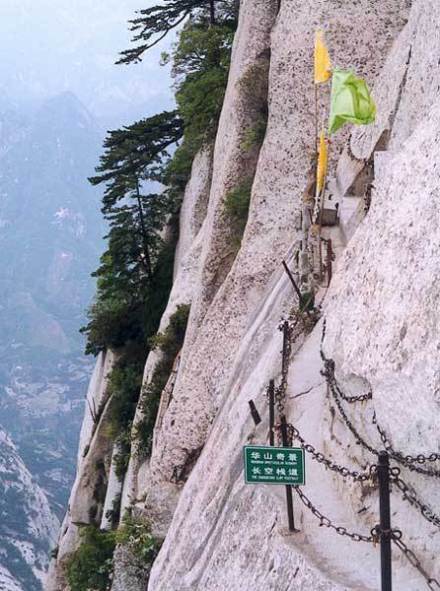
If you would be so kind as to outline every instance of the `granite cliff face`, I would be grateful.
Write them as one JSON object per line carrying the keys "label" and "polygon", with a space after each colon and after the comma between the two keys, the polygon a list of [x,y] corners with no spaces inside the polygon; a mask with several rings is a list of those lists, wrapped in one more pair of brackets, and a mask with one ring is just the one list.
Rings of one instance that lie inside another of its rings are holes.
{"label": "granite cliff face", "polygon": [[[165,540],[150,574],[131,569],[130,556],[120,549],[115,555],[113,591],[255,590],[372,591],[378,588],[379,550],[370,542],[355,542],[327,527],[294,494],[297,534],[287,531],[283,487],[244,485],[242,447],[249,442],[267,444],[268,422],[266,391],[270,378],[286,386],[286,418],[315,449],[350,470],[365,471],[378,457],[359,442],[360,438],[374,451],[384,448],[378,429],[403,456],[438,452],[439,393],[438,335],[440,183],[436,158],[440,139],[440,7],[432,0],[398,1],[281,0],[280,4],[257,0],[242,0],[228,87],[214,150],[198,154],[184,198],[174,286],[161,326],[162,330],[179,303],[192,304],[185,342],[161,401],[151,460],[141,461],[134,445],[123,487],[106,486],[106,507],[122,493],[122,512],[128,508],[149,519],[155,535]],[[372,83],[378,114],[375,124],[338,134],[332,144],[328,197],[339,204],[339,225],[324,229],[324,238],[331,239],[336,258],[330,285],[323,281],[316,295],[321,317],[314,327],[298,311],[298,302],[280,262],[285,258],[297,278],[304,232],[300,217],[314,150],[314,98],[311,78],[313,35],[317,26],[324,26],[333,60],[341,67],[352,66]],[[378,500],[376,484],[356,482],[324,467],[307,454],[307,485],[301,490],[332,523],[368,537],[377,522]],[[105,437],[105,409],[96,428],[84,427],[80,448],[88,453],[79,462],[77,479],[47,589],[66,590],[62,566],[78,542],[78,524],[87,522],[96,461],[104,463],[106,482],[112,483],[112,444]],[[405,501],[395,483],[392,495],[392,526],[402,531],[403,541],[419,558],[421,570],[415,569],[394,545],[394,582],[399,591],[420,591],[429,587],[420,570],[439,580],[440,535],[436,526]],[[253,178],[249,217],[239,251],[233,249],[223,205],[229,190],[244,177]],[[437,464],[402,463],[395,453],[402,477],[415,495],[435,511],[440,500],[436,478],[428,474]],[[256,110],[249,102],[249,77],[255,80],[255,95],[267,94],[268,127],[261,149],[243,150],[243,140],[247,129],[255,123]],[[100,359],[88,394],[104,410],[107,359]],[[284,376],[281,371],[282,318],[292,324],[291,355]],[[263,420],[256,428],[249,412],[248,400],[254,400]],[[148,384],[158,356],[154,351],[147,360],[144,381]],[[338,397],[338,390],[352,397],[372,392],[364,402],[347,402]],[[322,355],[331,360],[324,376]]]}

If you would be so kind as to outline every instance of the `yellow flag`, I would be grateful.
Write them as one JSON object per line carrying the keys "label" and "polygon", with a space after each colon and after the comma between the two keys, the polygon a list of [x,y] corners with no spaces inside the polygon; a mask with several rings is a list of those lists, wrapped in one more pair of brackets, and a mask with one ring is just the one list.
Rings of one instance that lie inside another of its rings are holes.
{"label": "yellow flag", "polygon": [[330,58],[324,39],[324,35],[323,31],[317,30],[315,38],[315,54],[314,58],[315,72],[315,84],[327,82],[331,76],[331,69],[332,67]]}
{"label": "yellow flag", "polygon": [[319,143],[319,152],[317,168],[317,177],[316,181],[317,185],[317,193],[320,193],[324,186],[326,176],[327,172],[327,163],[328,159],[327,144],[324,131],[321,131]]}

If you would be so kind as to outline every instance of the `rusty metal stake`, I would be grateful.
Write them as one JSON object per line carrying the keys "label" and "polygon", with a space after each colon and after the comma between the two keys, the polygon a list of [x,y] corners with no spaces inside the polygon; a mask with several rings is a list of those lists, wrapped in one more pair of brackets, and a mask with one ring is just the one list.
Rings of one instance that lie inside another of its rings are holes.
{"label": "rusty metal stake", "polygon": [[[295,530],[294,513],[293,502],[292,489],[291,485],[286,485],[286,499],[287,507],[288,523],[289,531],[294,532],[299,530]],[[283,447],[290,447],[288,439],[286,418],[284,414],[280,417],[281,427],[282,443]]]}
{"label": "rusty metal stake", "polygon": [[262,420],[258,411],[253,401],[254,400],[249,400],[248,402],[250,409],[251,415],[254,421],[255,425],[257,425],[262,422],[260,421]]}
{"label": "rusty metal stake", "polygon": [[332,266],[333,256],[332,243],[331,239],[327,239],[327,272],[328,280],[327,287],[329,286],[332,279]]}
{"label": "rusty metal stake", "polygon": [[325,268],[327,273],[327,286],[328,288],[332,279],[332,263],[334,259],[334,255],[332,247],[332,242],[330,238],[326,239],[322,238],[322,239],[326,244],[326,264]]}
{"label": "rusty metal stake", "polygon": [[283,324],[283,339],[282,362],[282,375],[284,376],[288,369],[288,365],[289,361],[288,356],[288,350],[290,335],[290,330],[288,321],[286,320]]}
{"label": "rusty metal stake", "polygon": [[299,299],[301,302],[302,295],[300,290],[295,281],[291,272],[288,267],[286,262],[283,259],[282,263],[285,270],[290,280]]}
{"label": "rusty metal stake", "polygon": [[380,532],[381,566],[381,591],[392,591],[392,574],[391,551],[391,537],[392,539],[390,512],[390,497],[389,474],[389,457],[387,451],[380,451],[378,458],[378,462],[377,471],[379,486]]}
{"label": "rusty metal stake", "polygon": [[[293,276],[285,261],[283,259],[282,263],[285,270],[291,282],[298,297],[299,301],[299,307],[301,308],[303,300],[303,297],[299,288],[296,282],[295,281]],[[305,310],[306,314],[310,317],[310,311],[306,306]]]}
{"label": "rusty metal stake", "polygon": [[269,394],[269,442],[270,446],[274,446],[275,442],[274,432],[275,414],[275,386],[273,378],[269,383],[268,396]]}

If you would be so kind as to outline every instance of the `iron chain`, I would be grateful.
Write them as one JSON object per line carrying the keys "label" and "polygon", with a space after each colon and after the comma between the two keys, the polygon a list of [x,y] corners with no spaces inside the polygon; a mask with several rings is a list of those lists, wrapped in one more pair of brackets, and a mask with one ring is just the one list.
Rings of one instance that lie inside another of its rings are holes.
{"label": "iron chain", "polygon": [[319,521],[319,526],[330,528],[339,535],[347,537],[353,541],[377,544],[383,535],[388,535],[396,546],[400,549],[414,568],[416,568],[426,581],[429,589],[436,591],[440,591],[440,582],[435,578],[431,577],[423,567],[420,561],[412,550],[411,551],[402,539],[402,532],[396,529],[385,531],[381,530],[379,525],[371,529],[370,536],[348,531],[346,527],[340,526],[336,526],[329,518],[324,515],[314,506],[312,502],[303,492],[299,487],[293,487],[303,504]]}
{"label": "iron chain", "polygon": [[400,470],[397,466],[390,469],[390,480],[402,493],[403,499],[413,506],[418,508],[423,516],[427,521],[440,528],[440,517],[433,512],[431,508],[420,500],[413,488],[400,478]]}
{"label": "iron chain", "polygon": [[[339,411],[347,426],[355,437],[358,444],[359,444],[376,456],[379,452],[364,440],[349,419],[341,403],[341,398],[348,402],[363,402],[372,397],[371,392],[355,397],[345,395],[339,387],[335,378],[335,362],[331,359],[327,359],[323,351],[323,344],[326,332],[326,322],[324,318],[321,342],[321,357],[324,363],[324,368],[321,373],[326,379],[328,385]],[[440,460],[440,453],[433,452],[428,455],[419,454],[417,455],[406,455],[394,450],[390,441],[386,435],[384,430],[378,425],[374,414],[373,419],[384,446],[391,458],[407,468],[411,471],[417,472],[427,476],[440,478],[440,470],[427,468],[423,468],[414,464],[423,464],[426,462],[432,462]]]}
{"label": "iron chain", "polygon": [[297,429],[292,425],[288,423],[288,433],[291,439],[296,439],[304,450],[311,454],[314,459],[319,463],[323,464],[327,468],[339,474],[344,477],[350,477],[357,482],[362,482],[373,481],[376,469],[376,466],[372,465],[368,471],[364,472],[360,472],[352,470],[340,465],[324,456],[324,453],[318,452],[314,446],[306,442]]}
{"label": "iron chain", "polygon": [[350,532],[345,527],[334,525],[330,519],[322,514],[313,504],[298,486],[293,488],[306,508],[308,508],[311,512],[319,521],[319,525],[334,530],[338,535],[345,536],[354,541],[359,542],[361,541],[371,543],[376,541],[372,533],[368,536],[356,533]]}
{"label": "iron chain", "polygon": [[335,363],[333,359],[326,358],[323,352],[321,350],[321,356],[324,362],[324,369],[321,373],[326,377],[327,383],[331,383],[333,387],[337,390],[339,396],[347,402],[351,403],[362,402],[372,399],[372,392],[370,391],[364,394],[356,396],[349,396],[344,393],[339,386],[335,377]]}
{"label": "iron chain", "polygon": [[291,339],[293,328],[287,320],[280,324],[279,328],[283,333],[282,363],[281,382],[275,391],[275,402],[276,402],[278,411],[280,415],[284,414],[285,401],[286,397],[288,382],[288,372],[290,359],[291,355],[292,345]]}
{"label": "iron chain", "polygon": [[424,468],[414,465],[416,463],[423,464],[427,462],[433,462],[440,459],[440,455],[434,452],[426,456],[422,454],[418,454],[417,456],[405,455],[394,450],[391,443],[384,430],[379,425],[377,421],[375,413],[373,416],[373,422],[376,426],[382,442],[390,457],[410,470],[429,476],[440,478],[440,469]]}
{"label": "iron chain", "polygon": [[429,589],[440,591],[440,584],[438,580],[430,576],[423,567],[420,561],[412,550],[411,551],[403,541],[401,537],[401,531],[399,536],[393,536],[393,542],[401,551],[405,555],[407,559],[413,567],[417,569],[427,582]]}
{"label": "iron chain", "polygon": [[[378,525],[371,529],[370,536],[348,531],[346,527],[336,525],[316,508],[311,501],[299,487],[293,487],[303,504],[319,521],[319,525],[334,530],[337,534],[358,542],[377,543],[381,537],[387,535],[406,557],[412,566],[417,569],[426,581],[429,589],[440,591],[440,584],[437,579],[430,577],[413,551],[408,548],[402,539],[402,532],[398,530],[382,531]],[[351,403],[368,401],[372,398],[372,392],[357,396],[348,396],[343,393],[335,378],[335,364],[333,360],[325,357],[323,350],[323,344],[326,332],[326,323],[324,318],[320,351],[324,366],[322,373],[325,377],[332,396],[342,418],[358,443],[374,455],[379,455],[379,451],[364,440],[348,417],[341,400]],[[322,464],[327,468],[345,477],[349,476],[358,482],[365,482],[374,478],[376,474],[376,466],[371,466],[368,472],[357,472],[340,465],[326,457],[304,439],[294,425],[288,424],[288,441],[291,446],[294,439],[298,440],[302,448],[312,455],[313,459]],[[411,470],[432,476],[440,476],[440,471],[424,469],[414,465],[440,460],[440,453],[432,453],[426,456],[422,454],[414,456],[402,454],[393,450],[391,443],[383,430],[378,425],[374,415],[373,421],[376,425],[382,441],[391,458],[392,458]],[[401,492],[405,501],[418,508],[424,518],[435,526],[440,527],[440,517],[433,512],[430,507],[423,503],[412,488],[400,478],[400,469],[396,467],[390,467],[390,480]],[[284,409],[288,379],[288,369],[291,353],[291,345],[292,327],[285,321],[280,327],[284,332],[281,385],[275,390],[275,397],[280,415],[284,413]],[[279,435],[279,424],[276,428]]]}

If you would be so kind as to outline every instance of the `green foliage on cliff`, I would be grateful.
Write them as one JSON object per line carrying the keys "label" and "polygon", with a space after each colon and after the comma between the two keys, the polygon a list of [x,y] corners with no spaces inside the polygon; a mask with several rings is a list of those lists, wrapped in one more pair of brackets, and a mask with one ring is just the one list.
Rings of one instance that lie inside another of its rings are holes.
{"label": "green foliage on cliff", "polygon": [[223,103],[230,63],[230,53],[233,37],[233,29],[226,25],[220,25],[207,29],[200,25],[190,23],[180,32],[179,41],[174,50],[172,74],[175,80],[176,96],[177,105],[185,126],[185,140],[196,146],[200,147],[201,142],[207,139],[213,139]]}
{"label": "green foliage on cliff", "polygon": [[116,536],[115,532],[101,532],[94,526],[86,526],[81,531],[81,541],[79,546],[73,554],[67,564],[66,569],[67,580],[71,591],[106,591],[109,589],[113,569],[112,562],[113,555],[116,544]]}
{"label": "green foliage on cliff", "polygon": [[159,178],[165,162],[169,159],[168,148],[182,137],[183,129],[182,119],[174,112],[165,112],[109,133],[104,145],[105,151],[97,169],[98,175],[89,180],[96,185],[105,183],[102,212],[109,225],[108,248],[101,258],[101,265],[93,275],[97,278],[97,294],[94,303],[89,311],[89,323],[82,330],[88,337],[86,352],[96,354],[107,347],[118,348],[129,342],[144,342],[150,335],[145,333],[143,320],[149,301],[157,291],[161,273],[160,269],[167,246],[162,236],[163,229],[176,206],[170,200],[166,191],[150,192],[151,183]]}
{"label": "green foliage on cliff", "polygon": [[167,302],[172,283],[172,275],[176,235],[174,239],[170,238],[159,257],[159,263],[154,278],[154,288],[148,295],[147,304],[139,321],[139,329],[142,333],[142,338],[136,342],[132,341],[125,344],[118,360],[109,377],[109,392],[112,396],[110,411],[110,435],[119,445],[120,451],[116,458],[116,474],[121,481],[128,465],[131,449],[131,433],[132,423],[141,390],[143,371],[147,354],[152,348],[149,337],[155,334]]}
{"label": "green foliage on cliff", "polygon": [[151,566],[159,551],[161,542],[153,537],[149,523],[128,514],[124,517],[122,524],[117,531],[101,531],[95,526],[82,527],[80,535],[80,544],[66,564],[66,575],[71,591],[109,591],[113,573],[113,556],[116,544],[125,545],[144,568]]}
{"label": "green foliage on cliff", "polygon": [[[194,156],[204,143],[212,142],[216,133],[228,77],[234,22],[228,15],[226,20],[217,19],[215,25],[206,29],[206,20],[192,20],[185,25],[171,53],[163,59],[172,62],[172,74],[175,80],[177,111],[164,112],[120,129],[109,132],[104,144],[105,150],[97,170],[98,174],[90,179],[92,185],[105,184],[102,212],[109,225],[108,248],[101,259],[101,265],[94,274],[97,279],[97,296],[89,311],[89,324],[81,330],[88,336],[86,352],[95,354],[107,348],[119,348],[132,341],[145,343],[158,326],[144,327],[145,309],[152,309],[158,298],[157,276],[161,270],[168,246],[162,237],[163,229],[170,216],[178,211],[185,186],[188,181]],[[169,148],[184,137],[171,159]],[[165,190],[149,191],[159,182],[163,184]]]}
{"label": "green foliage on cliff", "polygon": [[255,147],[260,147],[264,140],[266,134],[267,126],[267,114],[261,113],[258,117],[254,125],[248,128],[245,133],[241,146],[244,151],[248,151]]}
{"label": "green foliage on cliff", "polygon": [[254,178],[248,178],[227,193],[225,204],[225,210],[229,220],[234,242],[239,246],[247,223],[253,179]]}
{"label": "green foliage on cliff", "polygon": [[122,525],[118,530],[116,534],[117,543],[126,546],[134,556],[142,563],[144,568],[148,565],[152,564],[160,549],[161,543],[152,535],[150,525],[146,521],[136,518],[129,514],[124,516]]}
{"label": "green foliage on cliff", "polygon": [[171,54],[163,54],[164,63],[172,62],[172,75],[175,81],[176,100],[178,107],[178,111],[184,122],[184,139],[164,171],[163,181],[169,188],[169,195],[182,194],[190,175],[192,162],[197,151],[205,144],[212,143],[215,137],[222,107],[229,73],[231,49],[235,24],[231,18],[207,29],[203,21],[189,21],[181,32]]}
{"label": "green foliage on cliff", "polygon": [[138,45],[122,52],[118,62],[127,64],[139,62],[146,51],[158,43],[171,31],[183,23],[190,17],[194,20],[203,23],[206,28],[215,26],[219,21],[232,23],[235,27],[238,15],[239,0],[162,0],[161,4],[151,6],[138,11],[138,16],[130,22],[130,29],[134,34],[132,41]]}
{"label": "green foliage on cliff", "polygon": [[143,419],[137,426],[135,435],[139,443],[139,452],[144,456],[148,456],[151,452],[153,432],[161,395],[170,377],[174,362],[178,353],[183,345],[190,308],[188,305],[179,305],[175,313],[170,318],[169,324],[165,331],[150,339],[150,344],[153,349],[159,349],[161,356],[154,369],[150,382],[142,393],[141,403],[141,407],[143,414]]}
{"label": "green foliage on cliff", "polygon": [[109,377],[110,409],[110,436],[119,443],[120,452],[116,459],[117,477],[123,478],[131,449],[130,432],[141,388],[143,368],[148,351],[156,347],[161,350],[162,356],[154,371],[153,379],[143,394],[145,417],[138,430],[142,451],[148,454],[161,393],[169,377],[175,357],[182,344],[189,309],[182,305],[173,316],[166,331],[154,338],[171,289],[175,247],[178,236],[178,212],[195,154],[205,144],[213,142],[217,130],[228,77],[233,36],[236,25],[237,5],[234,0],[178,0],[165,0],[164,6],[154,6],[143,11],[135,26],[145,43],[133,53],[126,52],[123,61],[130,62],[139,59],[150,43],[154,43],[185,15],[193,15],[185,23],[170,53],[163,56],[163,62],[171,62],[177,106],[176,111],[166,111],[108,133],[104,143],[104,151],[95,175],[88,180],[94,185],[104,185],[102,212],[108,224],[107,248],[94,275],[97,279],[97,291],[94,303],[89,310],[88,324],[81,331],[87,335],[86,352],[95,355],[110,348],[118,352],[118,360]]}

